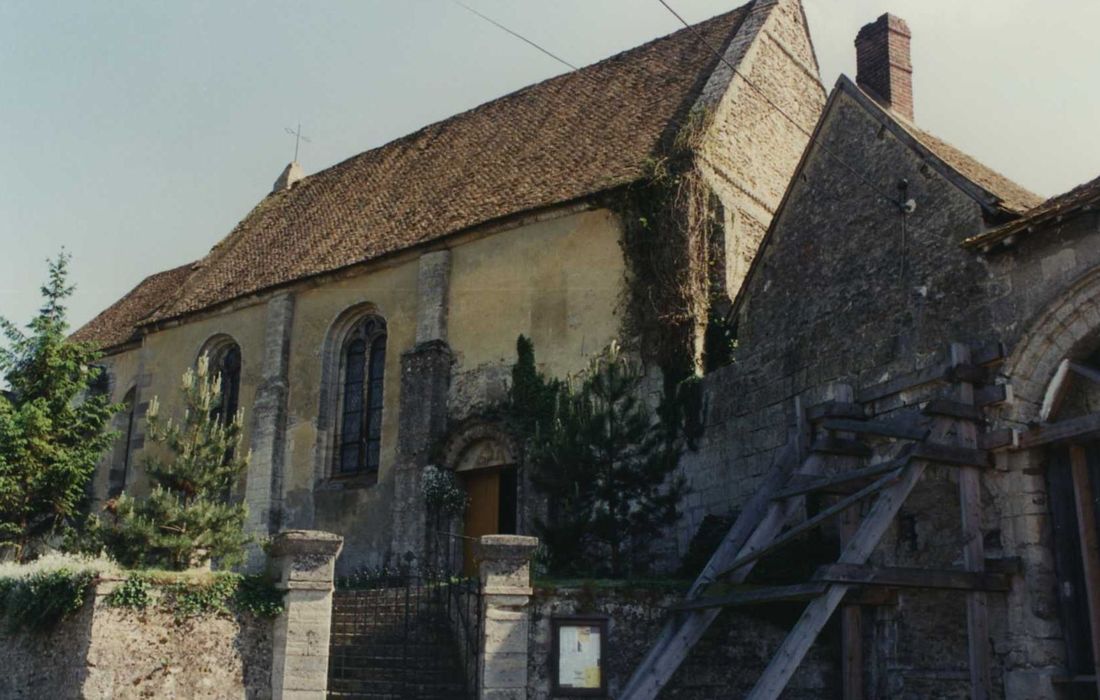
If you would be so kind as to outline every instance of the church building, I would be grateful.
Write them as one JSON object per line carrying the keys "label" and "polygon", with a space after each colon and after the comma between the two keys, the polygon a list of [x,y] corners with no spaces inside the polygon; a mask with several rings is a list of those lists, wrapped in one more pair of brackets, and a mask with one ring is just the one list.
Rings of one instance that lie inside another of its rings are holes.
{"label": "church building", "polygon": [[[634,267],[624,245],[624,200],[675,152],[708,188],[717,231],[705,254],[716,262],[713,296],[727,308],[778,205],[825,98],[801,5],[795,0],[756,2],[578,70],[535,84],[306,176],[297,162],[288,165],[269,194],[203,258],[150,276],[74,334],[103,348],[112,397],[129,407],[116,426],[124,436],[97,476],[94,493],[101,502],[124,490],[139,496],[147,486],[142,470],[144,410],[155,395],[167,416],[178,410],[178,378],[204,354],[222,375],[227,404],[243,407],[251,467],[239,490],[249,509],[249,529],[260,538],[285,528],[316,528],[345,536],[340,570],[378,564],[387,556],[421,551],[426,534],[419,485],[420,470],[435,459],[458,472],[472,498],[464,536],[526,531],[525,512],[531,498],[506,434],[475,417],[505,396],[518,335],[533,339],[541,371],[558,378],[577,371],[613,340],[645,342],[624,336],[633,296],[661,283]],[[691,355],[699,355],[710,299],[680,319]]]}

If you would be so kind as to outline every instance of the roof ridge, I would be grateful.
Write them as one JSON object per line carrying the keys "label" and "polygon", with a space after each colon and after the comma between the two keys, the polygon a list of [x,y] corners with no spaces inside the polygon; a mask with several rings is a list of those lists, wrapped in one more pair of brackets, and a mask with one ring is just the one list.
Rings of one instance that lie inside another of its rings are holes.
{"label": "roof ridge", "polygon": [[[432,129],[466,117],[537,88],[575,76],[595,67],[604,66],[617,60],[622,60],[631,55],[690,32],[694,39],[694,34],[701,27],[729,17],[754,5],[757,0],[751,0],[745,4],[728,11],[652,39],[646,42],[584,65],[574,70],[565,71],[528,84],[443,118],[428,123],[412,131],[361,151],[303,178],[300,183],[334,169],[372,153],[398,145],[406,141],[411,141]],[[716,55],[714,61],[716,65],[721,59]],[[270,192],[267,198],[280,192]],[[732,32],[726,42],[732,39]],[[719,52],[725,47],[724,43]]]}
{"label": "roof ridge", "polygon": [[846,75],[841,74],[837,81],[837,86],[855,95],[860,103],[873,109],[875,113],[893,123],[944,166],[971,185],[987,195],[994,202],[985,202],[983,206],[995,204],[1001,215],[1019,217],[1043,198],[948,142],[923,129],[879,103],[874,97]]}

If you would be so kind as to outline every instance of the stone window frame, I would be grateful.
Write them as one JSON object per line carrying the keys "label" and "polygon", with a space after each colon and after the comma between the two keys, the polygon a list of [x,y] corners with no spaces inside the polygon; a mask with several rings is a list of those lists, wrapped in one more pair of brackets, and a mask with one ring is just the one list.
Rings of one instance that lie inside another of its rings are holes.
{"label": "stone window frame", "polygon": [[205,340],[196,355],[195,366],[204,355],[208,357],[208,366],[211,372],[220,370],[228,354],[235,348],[239,359],[239,364],[236,370],[237,375],[236,382],[236,395],[233,402],[235,404],[233,411],[226,413],[221,413],[220,417],[223,423],[229,422],[231,414],[235,413],[239,407],[241,383],[244,371],[244,354],[240,343],[232,336],[226,333],[218,333]]}
{"label": "stone window frame", "polygon": [[[348,344],[353,341],[357,330],[369,319],[377,319],[382,333],[371,337],[367,348],[382,335],[388,339],[390,328],[387,316],[378,305],[365,301],[351,305],[340,312],[330,325],[324,341],[321,356],[321,378],[317,430],[315,473],[317,488],[325,490],[332,489],[367,488],[377,483],[383,466],[385,452],[383,448],[387,441],[384,429],[380,429],[379,447],[380,453],[378,468],[374,470],[365,469],[345,474],[340,473],[338,467],[339,427],[344,411],[344,379],[346,375],[345,357]],[[385,370],[391,348],[387,342],[386,354],[383,358],[382,377],[382,397],[390,393],[390,379]],[[384,398],[379,417],[381,427],[385,424],[386,407]]]}
{"label": "stone window frame", "polygon": [[139,446],[136,442],[136,428],[138,408],[138,387],[133,383],[120,400],[127,408],[115,415],[113,428],[119,432],[119,439],[112,450],[112,454],[108,469],[106,495],[108,499],[116,498],[125,492],[131,471],[134,453]]}

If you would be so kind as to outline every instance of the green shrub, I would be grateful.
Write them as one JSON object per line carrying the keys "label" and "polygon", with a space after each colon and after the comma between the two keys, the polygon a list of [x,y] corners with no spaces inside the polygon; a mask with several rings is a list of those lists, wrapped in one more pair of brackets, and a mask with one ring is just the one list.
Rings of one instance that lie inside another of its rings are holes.
{"label": "green shrub", "polygon": [[9,632],[49,630],[62,620],[74,614],[84,606],[87,592],[95,577],[93,572],[61,569],[54,571],[40,571],[21,578],[0,579],[0,606],[4,619],[5,627]]}
{"label": "green shrub", "polygon": [[200,581],[178,580],[166,583],[162,589],[161,608],[170,612],[178,619],[208,615],[226,615],[245,612],[262,617],[273,617],[283,612],[283,593],[277,589],[268,577],[260,575],[244,576],[232,573],[217,573],[208,579]]}
{"label": "green shrub", "polygon": [[247,612],[260,617],[275,617],[284,610],[284,593],[276,588],[269,577],[261,575],[249,575],[241,578],[238,584],[235,602],[238,611]]}
{"label": "green shrub", "polygon": [[139,572],[133,572],[106,597],[106,604],[111,607],[127,608],[143,610],[152,603],[152,586],[147,576]]}

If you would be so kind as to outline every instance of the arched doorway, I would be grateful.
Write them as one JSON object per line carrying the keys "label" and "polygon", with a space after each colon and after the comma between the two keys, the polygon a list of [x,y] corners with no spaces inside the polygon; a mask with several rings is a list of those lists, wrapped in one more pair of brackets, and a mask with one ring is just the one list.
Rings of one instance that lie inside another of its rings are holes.
{"label": "arched doorway", "polygon": [[463,570],[468,575],[474,575],[473,542],[480,536],[490,534],[517,534],[519,526],[519,486],[517,454],[510,436],[494,424],[479,423],[467,427],[456,434],[449,442],[448,465],[454,470],[469,498],[463,518]]}
{"label": "arched doorway", "polygon": [[1045,447],[1045,471],[1054,557],[1057,575],[1057,594],[1059,613],[1066,645],[1066,669],[1072,678],[1093,675],[1100,666],[1100,649],[1096,648],[1100,609],[1100,558],[1097,551],[1100,534],[1098,527],[1098,496],[1100,492],[1100,432],[1086,427],[1100,417],[1100,348],[1088,354],[1080,353],[1080,359],[1063,358],[1045,394],[1041,412],[1042,422],[1032,435],[1042,435],[1044,430],[1054,438]]}
{"label": "arched doorway", "polygon": [[1100,270],[1093,270],[1073,285],[1058,301],[1041,314],[1014,351],[1006,369],[1017,398],[1013,419],[1028,426],[1017,438],[1030,467],[1038,467],[1043,476],[1053,562],[1057,581],[1055,589],[1065,648],[1065,671],[1076,697],[1095,696],[1095,679],[1100,672],[1100,548],[1100,419],[1100,322],[1095,311],[1100,303]]}

